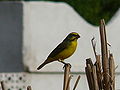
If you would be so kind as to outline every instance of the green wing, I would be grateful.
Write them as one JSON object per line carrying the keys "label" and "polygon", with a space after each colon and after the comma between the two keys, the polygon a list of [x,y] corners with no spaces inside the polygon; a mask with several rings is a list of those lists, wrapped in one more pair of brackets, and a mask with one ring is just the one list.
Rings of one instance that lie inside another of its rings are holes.
{"label": "green wing", "polygon": [[67,48],[67,43],[63,42],[61,43],[52,51],[48,57],[49,58],[53,58],[57,55],[62,51]]}

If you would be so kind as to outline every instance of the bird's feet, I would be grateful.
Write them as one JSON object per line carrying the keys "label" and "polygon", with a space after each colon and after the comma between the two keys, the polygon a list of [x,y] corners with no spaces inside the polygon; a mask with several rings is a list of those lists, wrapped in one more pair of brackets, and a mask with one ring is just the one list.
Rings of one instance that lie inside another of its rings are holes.
{"label": "bird's feet", "polygon": [[62,60],[57,60],[65,65],[63,67],[64,69],[67,65],[68,66],[71,68],[71,64],[70,63],[66,63]]}
{"label": "bird's feet", "polygon": [[63,67],[63,69],[66,67],[70,67],[71,68],[72,67],[70,63],[65,63]]}

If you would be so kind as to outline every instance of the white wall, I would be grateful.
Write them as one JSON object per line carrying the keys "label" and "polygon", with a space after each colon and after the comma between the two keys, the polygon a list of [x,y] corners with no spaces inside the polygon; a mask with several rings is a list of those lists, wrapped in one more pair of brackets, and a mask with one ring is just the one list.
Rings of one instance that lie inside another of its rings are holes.
{"label": "white wall", "polygon": [[[23,49],[24,59],[24,63],[29,67],[31,71],[36,71],[37,66],[43,62],[51,51],[71,32],[75,31],[79,33],[81,37],[78,41],[78,46],[77,50],[74,55],[67,59],[66,62],[70,62],[72,66],[72,71],[76,72],[84,72],[85,64],[86,57],[87,58],[92,57],[90,58],[94,59],[94,56],[91,45],[91,40],[93,36],[95,36],[97,43],[97,53],[100,53],[99,36],[99,28],[93,26],[89,24],[81,17],[68,5],[64,3],[44,2],[27,2],[25,3],[24,4],[24,45]],[[118,68],[116,69],[117,73],[120,69],[120,62],[119,58],[120,50],[120,41],[119,36],[120,30],[119,32],[120,26],[120,9],[115,16],[107,26],[107,28],[108,42],[113,46],[109,49],[114,53],[116,65],[118,65]],[[41,86],[43,90],[48,90],[57,89],[55,90],[59,89],[57,87],[53,88],[55,82],[53,81],[58,81],[57,84],[60,87],[59,90],[61,90],[62,86],[61,80],[64,78],[59,75],[37,75],[33,74],[32,84],[34,88],[34,90],[38,90]],[[56,62],[49,64],[40,70],[41,71],[55,71],[59,72],[63,71],[62,69],[63,65],[58,62]],[[84,88],[84,90],[87,90],[87,84],[86,79],[84,75],[80,81],[81,82],[79,87],[80,89]],[[83,84],[83,82],[86,82],[86,83]],[[43,78],[42,80],[40,79]]]}

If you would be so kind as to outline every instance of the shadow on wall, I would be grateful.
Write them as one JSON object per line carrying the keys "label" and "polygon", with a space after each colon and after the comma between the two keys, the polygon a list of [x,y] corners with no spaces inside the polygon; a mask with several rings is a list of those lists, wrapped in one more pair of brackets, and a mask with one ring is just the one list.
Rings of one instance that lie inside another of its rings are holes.
{"label": "shadow on wall", "polygon": [[23,27],[22,23],[23,7],[22,3],[6,2],[0,2],[0,72],[19,72],[23,71],[22,54],[22,33]]}

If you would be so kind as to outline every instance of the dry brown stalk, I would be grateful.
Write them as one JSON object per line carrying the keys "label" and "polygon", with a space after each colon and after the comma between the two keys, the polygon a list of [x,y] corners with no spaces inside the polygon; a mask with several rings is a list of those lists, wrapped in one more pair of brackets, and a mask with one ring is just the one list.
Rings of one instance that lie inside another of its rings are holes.
{"label": "dry brown stalk", "polygon": [[29,86],[28,85],[27,90],[32,90],[31,86]]}
{"label": "dry brown stalk", "polygon": [[5,90],[4,81],[1,81],[1,86],[2,90]]}
{"label": "dry brown stalk", "polygon": [[79,75],[75,83],[73,90],[75,90],[77,86],[80,79],[80,75]]}
{"label": "dry brown stalk", "polygon": [[96,43],[94,41],[95,37],[94,36],[91,40],[92,45],[95,57],[95,59],[97,55],[96,52]]}
{"label": "dry brown stalk", "polygon": [[115,90],[115,65],[114,61],[113,54],[110,54],[109,59],[109,66],[110,70],[109,68],[110,81],[110,90]]}
{"label": "dry brown stalk", "polygon": [[103,19],[102,19],[100,23],[100,31],[101,45],[101,49],[102,57],[102,61],[103,75],[103,80],[104,86],[104,90],[109,90],[109,84],[108,86],[109,80],[109,66],[108,62],[109,64],[108,59],[108,55],[107,42],[106,36],[105,23]]}
{"label": "dry brown stalk", "polygon": [[73,75],[70,75],[68,79],[67,85],[66,89],[69,90],[70,90],[70,80],[72,79]]}
{"label": "dry brown stalk", "polygon": [[102,90],[103,89],[102,84],[102,79],[101,68],[100,55],[97,55],[96,52],[96,43],[94,41],[95,37],[94,36],[91,40],[92,45],[94,54],[96,59],[95,66],[96,66],[97,80],[99,87],[100,90]]}
{"label": "dry brown stalk", "polygon": [[91,58],[87,59],[86,60],[86,65],[85,69],[88,82],[89,88],[91,90],[95,90],[94,87],[93,77],[92,70],[93,64],[91,60]]}
{"label": "dry brown stalk", "polygon": [[96,66],[94,66],[92,67],[93,75],[93,80],[94,86],[94,90],[99,90],[98,82],[97,79]]}
{"label": "dry brown stalk", "polygon": [[[110,50],[108,51],[107,45],[111,46],[111,45],[107,43],[106,32],[105,27],[105,23],[103,19],[102,19],[100,23],[100,31],[101,47],[101,54],[102,54],[101,56],[96,54],[96,43],[94,43],[94,38],[95,40],[94,36],[91,41],[92,43],[93,50],[96,60],[95,64],[93,66],[93,64],[90,58],[88,59],[86,59],[86,65],[85,69],[88,82],[89,88],[89,90],[115,90],[115,71],[116,67],[115,69],[114,59],[112,54],[110,54]],[[102,65],[101,63],[102,60]]]}
{"label": "dry brown stalk", "polygon": [[93,62],[92,62],[91,58],[87,58],[89,59],[86,59],[86,67],[88,64],[92,67],[93,66]]}
{"label": "dry brown stalk", "polygon": [[96,55],[96,62],[98,66],[99,71],[101,72],[101,68],[102,70],[101,66],[100,57],[100,55]]}
{"label": "dry brown stalk", "polygon": [[96,60],[95,65],[96,67],[97,79],[99,87],[99,90],[102,90],[103,89],[102,80],[102,73],[101,68],[100,55],[96,55]]}
{"label": "dry brown stalk", "polygon": [[63,86],[63,90],[67,90],[67,87],[69,86],[67,86],[70,74],[70,70],[71,66],[70,64],[66,64],[64,68],[65,68],[64,73],[64,81]]}

